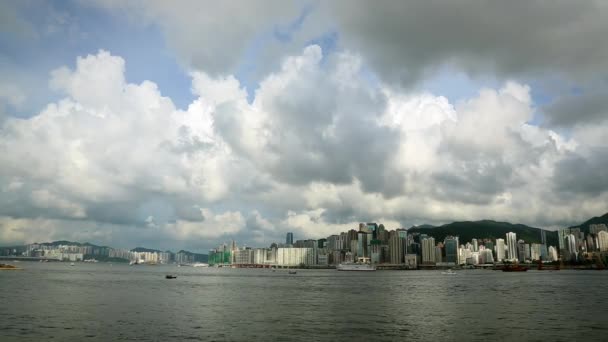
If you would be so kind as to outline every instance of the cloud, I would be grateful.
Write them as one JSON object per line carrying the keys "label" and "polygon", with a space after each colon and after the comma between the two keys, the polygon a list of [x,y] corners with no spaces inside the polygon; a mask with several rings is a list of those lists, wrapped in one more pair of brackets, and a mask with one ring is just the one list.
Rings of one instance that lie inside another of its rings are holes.
{"label": "cloud", "polygon": [[[488,218],[551,226],[595,215],[608,196],[600,175],[608,156],[602,152],[602,127],[580,126],[568,137],[546,128],[530,124],[535,108],[530,86],[509,80],[497,89],[483,88],[476,95],[455,104],[436,94],[411,92],[391,83],[371,81],[366,74],[362,55],[345,51],[325,55],[318,45],[309,45],[299,53],[285,58],[278,68],[264,76],[251,99],[234,75],[214,76],[202,70],[191,72],[194,99],[185,111],[176,109],[171,99],[164,96],[153,82],[130,83],[125,80],[126,61],[105,51],[78,58],[74,68],[62,67],[52,73],[50,83],[65,96],[30,118],[7,118],[0,132],[0,231],[3,241],[61,238],[95,239],[108,244],[127,244],[205,249],[231,239],[250,245],[266,245],[273,240],[280,241],[288,230],[303,238],[318,238],[355,227],[359,221],[384,222],[387,228],[460,220]],[[599,179],[595,192],[572,176],[581,169],[588,179]]]}
{"label": "cloud", "polygon": [[599,86],[594,89],[589,89],[577,94],[564,95],[559,97],[544,108],[544,113],[548,124],[560,127],[570,127],[579,124],[598,124],[605,120],[608,116],[608,103],[606,100],[608,97],[608,87]]}

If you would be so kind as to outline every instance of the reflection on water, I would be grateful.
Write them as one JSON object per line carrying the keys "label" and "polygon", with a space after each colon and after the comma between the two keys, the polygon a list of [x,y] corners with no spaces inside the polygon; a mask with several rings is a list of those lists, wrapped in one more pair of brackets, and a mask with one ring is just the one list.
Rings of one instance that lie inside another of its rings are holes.
{"label": "reflection on water", "polygon": [[[578,271],[507,273],[484,270],[461,271],[457,276],[443,275],[438,271],[339,272],[332,270],[298,270],[297,275],[289,275],[286,270],[274,272],[258,269],[178,268],[174,266],[135,266],[100,264],[79,264],[71,268],[68,263],[23,263],[24,271],[0,273],[0,334],[3,340],[35,339],[50,340],[120,340],[131,339],[154,340],[297,340],[306,341],[329,340],[410,340],[461,341],[511,340],[530,341],[606,340],[608,307],[603,298],[608,289],[608,272]],[[165,280],[166,273],[177,274],[177,279]]]}

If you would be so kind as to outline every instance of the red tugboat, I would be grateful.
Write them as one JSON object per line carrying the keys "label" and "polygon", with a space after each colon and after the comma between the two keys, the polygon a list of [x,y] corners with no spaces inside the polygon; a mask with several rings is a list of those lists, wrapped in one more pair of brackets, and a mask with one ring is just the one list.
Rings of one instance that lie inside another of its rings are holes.
{"label": "red tugboat", "polygon": [[527,267],[518,265],[519,264],[505,264],[503,268],[502,269],[503,272],[525,272],[529,269]]}

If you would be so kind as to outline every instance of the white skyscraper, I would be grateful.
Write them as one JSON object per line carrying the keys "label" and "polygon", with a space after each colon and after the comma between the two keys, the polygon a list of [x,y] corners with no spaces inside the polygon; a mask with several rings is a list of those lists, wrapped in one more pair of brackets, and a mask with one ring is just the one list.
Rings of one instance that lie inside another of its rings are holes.
{"label": "white skyscraper", "polygon": [[496,250],[496,254],[497,262],[502,262],[505,258],[505,244],[504,239],[496,239],[496,247],[495,245]]}
{"label": "white skyscraper", "polygon": [[510,232],[506,234],[506,237],[508,254],[507,258],[511,261],[518,261],[517,246],[517,242],[516,233]]}
{"label": "white skyscraper", "polygon": [[551,261],[557,261],[558,259],[558,254],[556,248],[552,246],[550,246],[548,250],[548,254],[550,262]]}
{"label": "white skyscraper", "polygon": [[603,252],[604,251],[608,251],[608,232],[604,231],[599,231],[597,235],[598,247],[599,250]]}

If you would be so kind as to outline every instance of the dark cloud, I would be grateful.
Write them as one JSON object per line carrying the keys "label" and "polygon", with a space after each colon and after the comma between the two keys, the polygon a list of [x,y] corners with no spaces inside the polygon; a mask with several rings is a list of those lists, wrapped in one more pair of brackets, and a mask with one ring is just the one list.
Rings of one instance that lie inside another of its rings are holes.
{"label": "dark cloud", "polygon": [[608,148],[593,148],[588,155],[572,154],[566,158],[557,163],[553,180],[555,189],[560,192],[573,195],[592,196],[597,196],[608,191]]}
{"label": "dark cloud", "polygon": [[589,89],[578,94],[566,95],[558,98],[553,102],[545,107],[543,111],[548,124],[555,126],[568,127],[578,124],[596,124],[608,119],[608,87],[604,87],[597,89]]}
{"label": "dark cloud", "polygon": [[456,1],[403,1],[365,2],[339,1],[328,4],[339,26],[344,45],[361,52],[377,71],[387,79],[398,79],[406,83],[414,81],[433,71],[439,65],[447,63],[474,74],[490,72],[508,76],[525,75],[542,76],[547,72],[579,77],[595,76],[596,72],[608,69],[608,47],[604,42],[608,32],[608,25],[605,18],[606,3],[597,1],[580,2],[560,1],[549,3],[542,1],[481,2],[477,1],[460,0]]}

